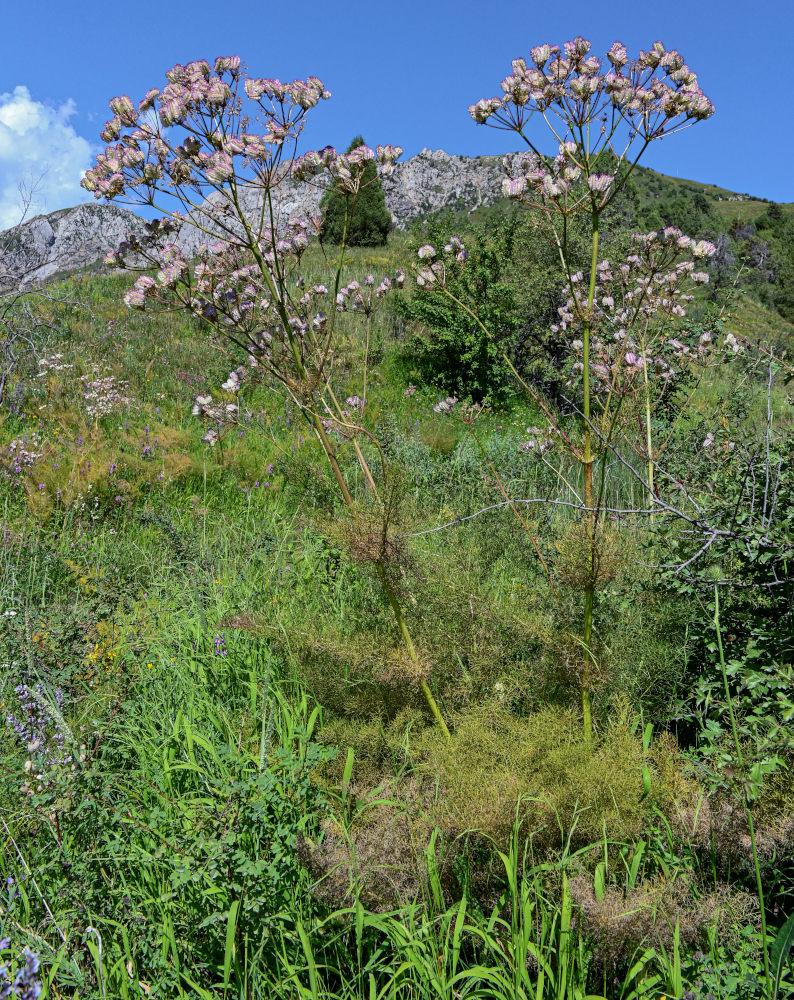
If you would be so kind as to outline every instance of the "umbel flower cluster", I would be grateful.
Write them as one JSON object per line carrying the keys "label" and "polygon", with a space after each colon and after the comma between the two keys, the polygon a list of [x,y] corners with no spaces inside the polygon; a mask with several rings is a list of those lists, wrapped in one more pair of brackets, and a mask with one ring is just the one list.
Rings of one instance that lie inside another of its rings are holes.
{"label": "umbel flower cluster", "polygon": [[[360,147],[342,155],[330,147],[295,158],[295,146],[309,111],[331,95],[316,76],[290,83],[246,76],[238,56],[217,58],[212,67],[204,59],[172,67],[163,90],[151,89],[137,105],[126,95],[109,101],[113,115],[101,134],[109,144],[81,183],[98,198],[150,205],[167,213],[149,224],[142,237],[131,234],[105,261],[112,266],[144,271],[124,298],[130,308],[172,307],[176,301],[229,337],[298,395],[311,396],[321,385],[333,353],[329,344],[333,328],[328,314],[346,306],[333,301],[324,285],[305,287],[298,268],[320,219],[280,218],[276,195],[280,185],[291,180],[307,180],[324,171],[353,195],[359,191],[367,164],[376,158],[381,172],[389,173],[402,150],[396,146]],[[180,242],[180,233],[187,224],[206,236],[192,261]],[[384,278],[376,288],[379,296],[399,284],[399,278]],[[360,295],[348,295],[351,308],[359,308]]]}
{"label": "umbel flower cluster", "polygon": [[[151,88],[136,106],[126,94],[109,101],[113,115],[100,134],[103,141],[110,143],[81,183],[97,197],[115,198],[123,194],[137,193],[137,200],[152,203],[164,184],[176,188],[218,187],[236,178],[236,160],[240,156],[260,180],[267,180],[267,171],[278,157],[284,144],[301,133],[306,112],[331,95],[316,76],[286,84],[276,79],[244,78],[239,56],[216,58],[213,70],[205,59],[175,66],[166,73],[167,83],[163,90]],[[244,93],[256,106],[256,118],[243,120],[238,110]],[[165,130],[180,126],[187,130],[182,143],[175,144]],[[248,132],[247,124],[250,119],[264,124],[263,131]]]}
{"label": "umbel flower cluster", "polygon": [[635,134],[648,141],[689,120],[702,120],[712,116],[714,108],[697,84],[697,78],[677,50],[667,50],[659,40],[634,60],[630,60],[625,46],[617,40],[609,49],[606,62],[590,54],[591,42],[579,36],[562,47],[544,44],[533,47],[530,53],[531,66],[522,57],[512,61],[512,73],[501,82],[503,96],[480,100],[468,109],[475,122],[517,129],[536,111],[543,114],[563,102],[570,110],[573,123],[582,126],[606,114],[604,135],[618,119],[624,120]]}
{"label": "umbel flower cluster", "polygon": [[[660,41],[631,61],[624,45],[616,40],[603,60],[590,54],[591,42],[579,37],[561,47],[544,43],[531,49],[530,60],[514,59],[511,73],[501,82],[502,96],[482,99],[468,108],[474,122],[519,133],[531,152],[504,158],[503,195],[522,200],[533,197],[551,205],[555,210],[570,213],[586,206],[602,210],[616,193],[615,178],[623,162],[636,163],[649,143],[711,116],[715,109],[698,85],[696,77],[677,50],[667,50]],[[542,156],[525,130],[535,114],[543,119],[559,142],[557,155],[550,161]],[[636,141],[640,147],[629,156],[629,151]]]}
{"label": "umbel flower cluster", "polygon": [[[586,285],[582,271],[572,274],[569,282],[570,296],[558,310],[560,321],[550,327],[551,333],[569,336],[571,350],[579,359],[572,365],[573,376],[582,375],[584,342],[579,337],[587,325],[592,334],[589,353],[591,384],[595,394],[607,392],[620,396],[634,391],[639,381],[647,381],[651,374],[666,383],[675,373],[673,362],[683,363],[704,356],[711,343],[711,334],[704,333],[693,353],[687,345],[668,335],[676,321],[686,316],[686,306],[692,299],[691,288],[709,283],[709,273],[696,269],[697,263],[713,255],[716,247],[707,241],[692,239],[673,226],[656,232],[632,234],[632,252],[616,267],[604,259],[596,265],[592,290]],[[690,254],[694,259],[680,259]]]}

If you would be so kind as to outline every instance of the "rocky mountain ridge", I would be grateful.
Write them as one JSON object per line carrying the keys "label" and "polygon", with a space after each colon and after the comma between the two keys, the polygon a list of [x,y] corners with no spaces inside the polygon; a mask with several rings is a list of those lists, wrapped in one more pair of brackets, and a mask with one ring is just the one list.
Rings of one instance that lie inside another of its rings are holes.
{"label": "rocky mountain ridge", "polygon": [[[0,290],[29,286],[81,269],[94,267],[109,250],[116,248],[130,230],[142,233],[146,220],[117,205],[91,202],[33,218],[0,234]],[[468,157],[453,155],[441,150],[425,149],[405,161],[396,163],[392,174],[381,179],[386,201],[397,228],[406,228],[413,220],[446,209],[469,212],[497,201],[501,196],[501,156]],[[634,179],[643,179],[644,197],[653,201],[671,193],[691,197],[700,192],[705,193],[724,219],[728,220],[728,203],[743,202],[762,208],[759,200],[710,185],[669,177],[639,166]],[[318,214],[320,202],[329,179],[320,177],[310,182],[297,182],[287,179],[277,188],[276,209],[281,222],[293,216],[309,217]],[[191,224],[188,218],[181,231],[178,240],[190,256],[207,237],[207,232]],[[243,205],[252,216],[261,205],[261,194],[253,187],[244,192]]]}
{"label": "rocky mountain ridge", "polygon": [[[37,284],[61,275],[95,265],[110,250],[116,248],[130,229],[137,234],[143,231],[145,220],[125,209],[113,204],[86,203],[28,220],[0,234],[0,289]],[[419,154],[395,165],[394,173],[382,179],[386,202],[397,228],[405,228],[412,220],[447,208],[469,210],[491,203],[499,197],[500,159],[495,157],[467,157],[452,155],[440,150],[423,149]],[[278,213],[283,218],[317,215],[325,184],[287,181],[278,189]],[[187,223],[180,234],[180,243],[191,253],[207,235]],[[250,192],[250,211],[255,209],[256,193]]]}
{"label": "rocky mountain ridge", "polygon": [[129,230],[142,233],[145,222],[130,211],[111,204],[84,203],[74,207],[35,217],[0,233],[0,290],[31,286],[95,264],[111,249],[115,249]]}

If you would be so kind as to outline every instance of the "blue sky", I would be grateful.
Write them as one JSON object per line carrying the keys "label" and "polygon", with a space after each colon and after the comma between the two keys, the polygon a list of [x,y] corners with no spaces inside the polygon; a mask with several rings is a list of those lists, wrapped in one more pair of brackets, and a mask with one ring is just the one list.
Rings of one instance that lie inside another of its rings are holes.
{"label": "blue sky", "polygon": [[127,92],[136,102],[148,88],[163,85],[165,70],[178,62],[238,53],[255,76],[321,77],[334,96],[315,110],[304,148],[329,144],[344,147],[357,132],[371,145],[388,142],[404,146],[407,157],[426,147],[467,155],[505,152],[516,146],[507,134],[473,124],[466,109],[471,102],[497,93],[512,60],[540,42],[561,43],[579,33],[592,40],[595,54],[603,54],[615,38],[625,42],[631,56],[657,39],[680,50],[718,110],[712,119],[654,145],[641,162],[661,171],[780,201],[794,201],[794,161],[789,68],[794,16],[790,0],[713,0],[599,4],[573,0],[483,2],[436,0],[302,2],[234,4],[203,0],[117,4],[103,0],[68,0],[44,4],[25,1],[6,6],[2,20],[5,42],[0,63],[0,229],[16,220],[19,182],[41,175],[35,208],[50,211],[86,199],[79,187],[80,172],[91,164],[110,96]]}

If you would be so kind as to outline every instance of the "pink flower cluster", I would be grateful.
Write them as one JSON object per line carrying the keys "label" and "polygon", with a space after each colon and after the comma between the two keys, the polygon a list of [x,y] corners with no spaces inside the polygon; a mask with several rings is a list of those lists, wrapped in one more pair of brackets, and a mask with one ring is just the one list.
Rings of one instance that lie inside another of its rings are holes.
{"label": "pink flower cluster", "polygon": [[550,162],[536,153],[510,154],[503,159],[502,166],[506,176],[502,183],[502,192],[505,197],[522,200],[526,192],[531,192],[544,201],[553,203],[558,210],[571,214],[587,205],[600,210],[608,203],[614,184],[614,176],[603,173],[593,173],[586,176],[586,187],[576,186],[583,177],[581,150],[574,141],[560,142],[556,157]]}
{"label": "pink flower cluster", "polygon": [[192,415],[201,417],[210,424],[202,438],[202,443],[208,444],[213,447],[217,444],[225,425],[236,422],[239,412],[239,407],[233,403],[215,402],[211,394],[195,396],[192,408]]}
{"label": "pink flower cluster", "polygon": [[356,194],[361,188],[367,163],[377,158],[379,172],[383,175],[392,174],[395,162],[402,154],[403,150],[400,146],[384,145],[377,146],[375,151],[364,144],[340,155],[331,145],[319,150],[311,150],[296,159],[292,171],[292,176],[297,180],[309,180],[318,174],[327,170],[338,186],[343,190],[351,194]]}
{"label": "pink flower cluster", "polygon": [[[156,191],[167,190],[178,194],[185,189],[221,188],[233,179],[244,180],[244,168],[251,168],[258,177],[266,177],[280,158],[283,145],[301,133],[306,112],[331,95],[316,76],[286,84],[276,79],[243,78],[239,56],[216,58],[213,70],[205,59],[175,66],[166,73],[167,83],[163,90],[150,89],[136,107],[126,94],[109,101],[113,116],[104,126],[100,137],[109,144],[80,183],[98,198],[112,199],[123,195],[142,203],[153,203]],[[242,116],[240,106],[244,95],[257,106],[251,115]],[[166,131],[179,126],[185,132],[181,143],[172,141]],[[264,122],[266,131],[253,133],[247,129],[256,119]],[[240,170],[234,160],[240,158]]]}
{"label": "pink flower cluster", "polygon": [[526,433],[530,435],[529,439],[520,443],[518,447],[520,451],[532,455],[542,455],[551,450],[556,442],[558,433],[555,427],[550,425],[545,428],[533,426],[526,428]]}
{"label": "pink flower cluster", "polygon": [[[153,304],[167,306],[174,295],[197,316],[224,331],[249,353],[251,360],[283,373],[293,354],[283,349],[292,338],[304,363],[328,328],[329,290],[325,284],[307,285],[297,268],[308,243],[309,222],[294,216],[280,235],[267,229],[253,247],[258,256],[256,260],[245,246],[229,240],[200,244],[196,261],[190,265],[178,245],[170,242],[159,248],[130,234],[124,252],[116,253],[112,261],[123,266],[126,254],[137,254],[157,268],[155,276],[142,274],[125,296],[127,306],[142,310]],[[405,273],[399,270],[393,277],[384,276],[378,284],[372,274],[361,284],[355,280],[338,291],[335,310],[371,313],[389,291],[404,285]]]}
{"label": "pink flower cluster", "polygon": [[365,277],[363,285],[356,280],[341,288],[336,297],[336,308],[338,312],[360,312],[366,315],[372,314],[389,291],[404,287],[405,273],[402,269],[397,269],[393,277],[384,276],[377,286],[374,274],[369,274]]}
{"label": "pink flower cluster", "polygon": [[445,288],[451,270],[458,269],[463,266],[468,258],[468,253],[462,240],[456,236],[452,236],[444,247],[441,256],[431,244],[422,245],[417,252],[417,256],[424,266],[420,267],[416,280],[418,286],[423,289],[440,288]]}
{"label": "pink flower cluster", "polygon": [[[712,340],[708,333],[702,336],[695,350],[666,334],[670,324],[686,315],[686,305],[692,298],[691,287],[706,284],[709,279],[707,272],[697,270],[693,259],[681,259],[686,254],[700,261],[716,252],[713,244],[688,238],[673,226],[657,232],[632,235],[633,252],[616,268],[605,259],[597,265],[592,300],[582,272],[575,272],[570,279],[570,294],[565,304],[559,308],[560,321],[551,327],[552,333],[576,334],[586,327],[593,333],[590,345],[590,373],[596,388],[622,395],[632,391],[637,377],[652,372],[665,382],[675,373],[669,362],[703,358]],[[572,339],[571,348],[580,359],[573,364],[573,376],[583,372],[583,339]]]}
{"label": "pink flower cluster", "polygon": [[[132,202],[155,205],[159,194],[174,196],[182,209],[149,223],[143,236],[130,235],[104,260],[111,266],[144,271],[124,297],[130,308],[172,307],[175,300],[228,335],[254,359],[283,378],[300,374],[308,358],[328,359],[328,290],[322,284],[306,287],[298,266],[320,221],[294,217],[283,223],[273,201],[277,187],[289,177],[306,179],[323,170],[353,194],[361,188],[367,166],[377,157],[381,171],[388,173],[403,150],[396,146],[360,147],[341,155],[331,148],[309,152],[291,163],[286,144],[299,136],[306,114],[330,94],[316,76],[283,84],[280,80],[246,77],[237,56],[217,58],[213,67],[203,59],[170,69],[164,90],[151,89],[137,106],[126,95],[110,101],[113,117],[102,134],[108,145],[82,183],[98,197],[125,197]],[[331,309],[371,311],[386,292],[405,281],[400,274],[357,288],[346,286]],[[207,233],[192,262],[177,240],[184,223]],[[264,132],[248,131],[256,120],[265,126]],[[246,99],[256,106],[248,113],[243,112]]]}
{"label": "pink flower cluster", "polygon": [[714,107],[697,85],[697,78],[676,50],[667,51],[661,42],[656,42],[648,52],[641,52],[637,59],[630,61],[625,46],[619,42],[614,43],[606,55],[609,64],[590,54],[591,43],[579,36],[572,42],[566,42],[562,49],[555,45],[544,44],[532,48],[530,64],[523,58],[513,60],[511,73],[501,82],[503,96],[480,100],[468,109],[475,123],[520,130],[529,114],[554,110],[573,125],[582,126],[605,115],[622,118],[643,139],[650,140],[668,132],[675,122],[704,119],[713,115]]}
{"label": "pink flower cluster", "polygon": [[441,415],[451,414],[458,402],[457,397],[449,396],[435,403],[432,408],[435,413]]}
{"label": "pink flower cluster", "polygon": [[[590,54],[591,43],[579,37],[561,47],[545,44],[532,48],[530,61],[514,59],[511,73],[502,82],[503,95],[478,101],[468,109],[475,123],[518,132],[530,148],[531,154],[507,157],[504,162],[505,176],[502,186],[504,196],[523,200],[529,193],[568,215],[585,207],[599,212],[618,191],[617,173],[636,139],[646,144],[714,114],[714,107],[698,86],[696,77],[676,50],[667,51],[660,41],[631,61],[623,44],[615,41],[604,61]],[[537,111],[558,141],[558,153],[552,162],[541,155],[524,128]]]}
{"label": "pink flower cluster", "polygon": [[334,413],[326,406],[327,417],[322,419],[322,424],[326,431],[344,439],[352,439],[359,429],[358,424],[362,419],[367,400],[355,394],[345,399],[347,408],[340,408]]}

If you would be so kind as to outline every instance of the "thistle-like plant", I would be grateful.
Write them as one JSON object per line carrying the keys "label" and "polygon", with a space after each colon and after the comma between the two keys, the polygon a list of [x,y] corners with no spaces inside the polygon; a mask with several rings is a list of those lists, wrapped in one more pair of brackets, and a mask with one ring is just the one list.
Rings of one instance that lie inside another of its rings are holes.
{"label": "thistle-like plant", "polygon": [[[633,237],[632,253],[616,266],[599,256],[600,218],[621,190],[649,143],[710,117],[714,109],[681,55],[658,42],[631,61],[623,43],[614,42],[603,61],[590,53],[591,43],[579,37],[561,47],[545,44],[531,49],[530,60],[514,59],[511,73],[501,82],[502,95],[480,100],[468,109],[475,122],[518,134],[528,151],[505,157],[502,193],[539,211],[558,250],[565,288],[559,323],[551,329],[567,342],[571,359],[569,387],[581,422],[578,434],[563,426],[552,409],[506,360],[515,375],[533,394],[559,433],[558,438],[583,466],[586,555],[592,571],[583,579],[584,611],[581,638],[582,660],[580,672],[585,739],[592,739],[591,688],[597,671],[592,647],[594,602],[597,583],[599,521],[603,513],[606,460],[627,425],[621,418],[624,401],[639,396],[644,402],[645,453],[649,480],[649,508],[654,509],[655,497],[651,410],[672,375],[674,364],[694,349],[669,335],[670,322],[684,315],[690,288],[709,279],[694,263],[714,253],[712,244],[691,239],[675,229]],[[430,244],[419,249],[420,269],[416,281],[421,288],[454,296],[447,285],[450,271],[465,265],[466,251],[459,240],[453,240],[439,254]],[[591,222],[591,255],[589,275],[575,269],[569,251],[571,218],[586,213]],[[534,127],[542,122],[557,145],[557,154],[544,156]],[[477,304],[455,300],[477,320]],[[695,356],[706,348],[706,341],[694,347]]]}
{"label": "thistle-like plant", "polygon": [[[327,284],[306,282],[301,271],[302,257],[322,220],[284,216],[279,198],[289,184],[324,174],[349,196],[351,213],[374,160],[382,173],[389,173],[402,150],[395,146],[358,147],[340,155],[331,146],[296,157],[296,145],[309,111],[331,95],[316,76],[290,83],[246,76],[238,56],[174,66],[163,89],[150,89],[137,107],[127,95],[110,100],[113,116],[100,135],[109,144],[81,183],[96,196],[157,208],[164,216],[149,223],[142,238],[132,235],[106,259],[109,265],[144,271],[124,297],[128,307],[142,309],[184,307],[237,346],[265,377],[293,399],[319,439],[345,504],[356,519],[357,508],[337,457],[337,445],[327,423],[346,428],[369,486],[376,484],[358,441],[363,407],[354,418],[339,404],[331,385],[331,373],[338,350],[335,319],[340,312],[361,311],[371,295],[380,298],[403,282],[400,273],[372,282],[366,296],[351,285],[343,287],[344,235],[337,264]],[[387,544],[372,559],[411,662],[418,666],[419,660],[388,567]],[[446,726],[424,675],[419,682],[432,714],[445,732]],[[193,260],[188,247],[197,230],[202,237]]]}

